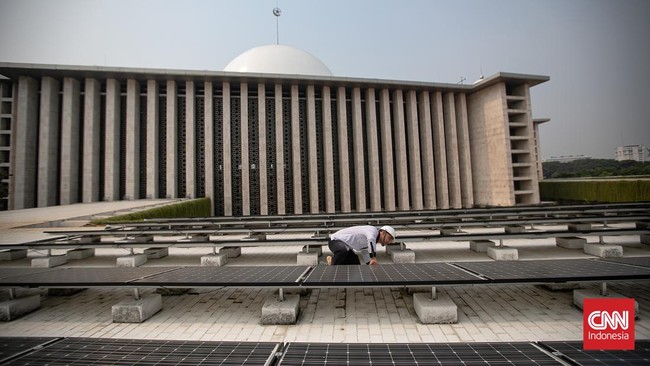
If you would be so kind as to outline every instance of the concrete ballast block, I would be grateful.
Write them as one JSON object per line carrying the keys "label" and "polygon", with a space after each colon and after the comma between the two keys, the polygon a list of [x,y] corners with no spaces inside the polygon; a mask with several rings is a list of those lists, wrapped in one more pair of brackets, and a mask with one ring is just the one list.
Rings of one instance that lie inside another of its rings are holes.
{"label": "concrete ballast block", "polygon": [[204,256],[201,257],[201,265],[204,266],[223,266],[227,263],[228,259],[228,258],[227,254],[223,254],[219,253],[220,254],[215,254]]}
{"label": "concrete ballast block", "polygon": [[116,262],[116,266],[119,267],[137,267],[147,262],[147,255],[145,254],[136,254],[138,255],[134,255],[123,257],[118,257]]}
{"label": "concrete ballast block", "polygon": [[[573,291],[573,301],[574,305],[580,309],[584,309],[584,299],[591,298],[628,298],[622,295],[615,292],[608,291],[607,295],[602,295],[598,289],[590,289],[577,289]],[[639,317],[639,306],[638,301],[635,301],[635,317]]]}
{"label": "concrete ballast block", "polygon": [[33,295],[15,299],[2,302],[0,302],[0,320],[5,322],[10,321],[16,319],[37,309],[40,308],[40,295],[36,294],[38,295]]}
{"label": "concrete ballast block", "polygon": [[596,256],[603,258],[608,258],[623,257],[623,250],[622,246],[618,245],[604,244],[584,244],[584,253]]}
{"label": "concrete ballast block", "polygon": [[487,247],[487,253],[490,258],[497,260],[505,261],[514,260],[518,260],[518,250],[514,248],[504,246],[502,247]]}
{"label": "concrete ballast block", "polygon": [[141,323],[162,309],[162,296],[159,294],[153,294],[144,296],[138,300],[126,300],[112,306],[112,315],[114,323]]}
{"label": "concrete ballast block", "polygon": [[151,235],[139,235],[141,236],[130,237],[122,239],[116,240],[115,243],[125,244],[132,243],[148,243],[153,241],[153,236]]}
{"label": "concrete ballast block", "polygon": [[67,255],[68,259],[74,260],[78,260],[87,258],[91,257],[95,255],[95,249],[91,248],[87,248],[83,249],[75,249],[67,252]]}
{"label": "concrete ballast block", "polygon": [[49,268],[59,266],[67,263],[67,255],[60,255],[56,256],[41,257],[32,259],[31,264],[32,268]]}
{"label": "concrete ballast block", "polygon": [[0,252],[0,260],[12,260],[24,258],[26,257],[28,252],[27,249],[13,249],[11,250],[5,250]]}
{"label": "concrete ballast block", "polygon": [[521,233],[525,232],[525,228],[523,226],[519,225],[512,225],[510,226],[506,226],[505,228],[505,232],[508,233]]}
{"label": "concrete ballast block", "polygon": [[640,242],[644,244],[650,244],[650,234],[641,234],[640,237]]}
{"label": "concrete ballast block", "polygon": [[314,245],[308,245],[310,246],[305,245],[304,247],[303,245],[302,252],[305,253],[315,253],[319,256],[323,255],[322,254],[322,246]]}
{"label": "concrete ballast block", "polygon": [[584,238],[572,236],[573,237],[557,237],[556,240],[556,245],[563,248],[570,249],[583,249],[585,244],[587,244],[587,240]]}
{"label": "concrete ballast block", "polygon": [[144,250],[144,254],[146,255],[148,259],[157,259],[167,257],[169,253],[168,248],[149,248]]}
{"label": "concrete ballast block", "polygon": [[98,242],[100,242],[101,238],[100,236],[95,236],[91,235],[89,236],[84,236],[78,239],[78,242],[82,244],[88,244]]}
{"label": "concrete ballast block", "polygon": [[488,247],[495,247],[496,245],[493,241],[489,240],[474,240],[470,241],[470,249],[475,252],[482,253],[488,252],[487,251]]}
{"label": "concrete ballast block", "polygon": [[284,301],[280,301],[274,296],[267,299],[262,308],[261,324],[265,325],[290,325],[296,323],[300,310],[299,305],[300,299],[300,295],[284,295]]}
{"label": "concrete ballast block", "polygon": [[319,257],[317,253],[309,253],[299,252],[297,255],[297,265],[303,265],[307,266],[314,265],[318,265],[318,261]]}
{"label": "concrete ballast block", "polygon": [[403,248],[401,243],[392,243],[385,246],[386,253],[389,255],[393,252],[402,250],[402,248],[406,249],[406,246],[403,246]]}
{"label": "concrete ballast block", "polygon": [[230,258],[235,258],[240,256],[241,254],[241,247],[222,247],[219,251],[219,253],[224,254],[225,254]]}
{"label": "concrete ballast block", "polygon": [[571,231],[587,231],[591,230],[592,226],[590,223],[573,223],[568,225],[568,230]]}
{"label": "concrete ballast block", "polygon": [[457,306],[448,295],[439,293],[436,299],[432,299],[430,291],[429,293],[417,293],[413,294],[413,305],[417,315],[421,322],[425,324],[446,324],[457,323],[458,319],[458,313]]}
{"label": "concrete ballast block", "polygon": [[415,263],[415,253],[413,250],[407,249],[406,250],[396,251],[392,251],[390,255],[393,261],[393,263]]}

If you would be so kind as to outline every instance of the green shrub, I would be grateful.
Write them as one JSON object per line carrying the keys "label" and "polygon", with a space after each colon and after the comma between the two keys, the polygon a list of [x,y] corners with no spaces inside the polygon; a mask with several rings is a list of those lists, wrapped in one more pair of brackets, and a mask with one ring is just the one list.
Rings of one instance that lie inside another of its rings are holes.
{"label": "green shrub", "polygon": [[562,201],[601,202],[635,202],[650,201],[650,180],[646,179],[632,180],[615,180],[588,180],[544,181],[540,181],[540,196],[541,200]]}
{"label": "green shrub", "polygon": [[211,215],[211,202],[209,198],[201,198],[164,206],[140,211],[123,215],[114,216],[109,218],[91,221],[90,225],[103,225],[111,223],[130,222],[144,221],[145,219],[166,218],[201,217],[207,217]]}

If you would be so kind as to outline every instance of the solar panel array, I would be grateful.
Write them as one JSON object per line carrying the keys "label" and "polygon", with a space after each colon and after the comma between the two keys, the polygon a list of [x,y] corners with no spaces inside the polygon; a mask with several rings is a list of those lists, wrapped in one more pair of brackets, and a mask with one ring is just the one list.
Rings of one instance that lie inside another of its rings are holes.
{"label": "solar panel array", "polygon": [[0,364],[8,360],[16,357],[31,350],[56,340],[58,338],[46,337],[0,337]]}
{"label": "solar panel array", "polygon": [[564,359],[568,359],[578,365],[632,365],[645,366],[650,364],[650,340],[637,340],[635,343],[635,350],[631,350],[623,351],[624,350],[608,351],[603,350],[597,351],[586,351],[582,349],[583,343],[579,341],[567,342],[541,342],[547,348]]}
{"label": "solar panel array", "polygon": [[130,282],[150,276],[175,270],[179,267],[97,267],[93,268],[87,267],[81,268],[61,268],[49,271],[40,271],[37,269],[30,271],[27,267],[21,271],[17,271],[15,276],[11,277],[0,278],[0,284],[6,286],[68,286],[73,285],[78,286],[125,285]]}
{"label": "solar panel array", "polygon": [[650,257],[622,257],[618,258],[610,258],[602,259],[602,260],[610,262],[625,264],[644,267],[649,267],[650,269]]}
{"label": "solar panel array", "polygon": [[284,287],[299,286],[301,275],[308,270],[309,266],[230,266],[226,267],[204,266],[199,267],[186,267],[170,272],[135,281],[133,285],[152,286],[255,286],[280,286]]}

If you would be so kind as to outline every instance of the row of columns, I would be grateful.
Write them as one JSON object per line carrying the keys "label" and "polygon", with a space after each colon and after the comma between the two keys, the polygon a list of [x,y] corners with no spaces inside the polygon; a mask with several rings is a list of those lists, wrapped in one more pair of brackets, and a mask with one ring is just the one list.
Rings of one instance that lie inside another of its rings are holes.
{"label": "row of columns", "polygon": [[[303,213],[303,199],[308,201],[309,212],[334,212],[338,198],[341,212],[472,207],[473,193],[466,95],[450,92],[334,87],[337,100],[336,119],[338,136],[333,136],[331,86],[321,86],[321,101],[316,100],[316,85],[306,86],[308,183],[301,174],[301,151],[299,143],[292,143],[290,151],[293,176],[286,178],[284,166],[282,84],[273,84],[276,128],[267,132],[265,103],[266,84],[257,84],[258,116],[248,116],[249,84],[240,83],[241,107],[240,120],[233,121],[231,114],[231,86],[229,82],[214,83],[204,82],[204,151],[197,153],[205,155],[205,193],[207,197],[223,196],[224,215],[233,215],[233,199],[242,199],[243,215],[250,215],[250,180],[260,180],[260,214],[276,214],[268,211],[267,142],[270,135],[275,134],[276,195],[278,214]],[[146,118],[141,120],[140,81],[132,79],[126,80],[126,124],[125,196],[120,198],[121,83],[115,79],[106,79],[104,141],[100,141],[101,105],[101,85],[97,79],[85,79],[82,99],[80,80],[65,78],[60,82],[47,76],[38,81],[29,77],[21,77],[18,82],[14,179],[14,208],[38,207],[74,203],[80,197],[82,202],[107,201],[140,198],[140,142],[146,140],[146,197],[178,197],[178,130],[177,80],[166,81],[166,172],[159,172],[160,81],[146,81]],[[185,147],[185,179],[187,197],[196,197],[196,115],[196,84],[187,80],[185,86]],[[241,124],[242,196],[234,198],[231,174],[223,174],[223,192],[216,192],[214,183],[215,149],[223,149],[223,170],[230,173],[233,168],[231,146],[231,123]],[[249,149],[249,118],[258,118],[259,176],[251,175]],[[291,141],[300,141],[299,88],[296,84],[290,86]],[[322,123],[324,177],[318,175],[317,123]],[[223,121],[214,121],[214,87],[222,89]],[[292,212],[285,212],[285,183],[292,181],[294,206]],[[104,197],[100,197],[100,144],[104,144]],[[222,128],[222,146],[214,146],[215,125]],[[158,192],[161,173],[166,177],[166,192]],[[321,103],[322,121],[316,121],[316,102]],[[146,136],[140,136],[140,123],[147,123]],[[335,158],[337,162],[339,182],[334,182]],[[334,156],[333,140],[338,140],[338,155]],[[308,185],[308,196],[302,196],[303,183]],[[324,195],[325,207],[319,207],[319,195]],[[351,99],[351,110],[347,110],[346,99]],[[83,129],[82,145],[76,144]],[[319,191],[319,180],[323,180],[323,192]],[[353,141],[347,141],[349,128]],[[335,186],[339,191],[339,197],[335,197]],[[59,188],[57,203],[57,179]]]}

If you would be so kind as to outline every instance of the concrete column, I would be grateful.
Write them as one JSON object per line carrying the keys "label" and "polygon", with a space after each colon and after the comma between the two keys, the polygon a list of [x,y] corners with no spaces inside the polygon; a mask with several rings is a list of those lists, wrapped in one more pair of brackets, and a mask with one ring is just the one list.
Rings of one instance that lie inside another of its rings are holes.
{"label": "concrete column", "polygon": [[430,94],[428,91],[422,91],[418,97],[419,124],[420,138],[420,143],[422,163],[422,177],[424,209],[434,209],[437,207],[436,202],[435,177],[434,166],[434,159],[432,127],[431,115]]}
{"label": "concrete column", "polygon": [[223,82],[223,139],[222,143],[223,151],[223,168],[224,190],[223,194],[224,202],[224,216],[232,216],[232,168],[231,145],[231,101],[230,84],[227,82]]}
{"label": "concrete column", "polygon": [[176,82],[168,79],[166,87],[166,174],[166,198],[178,198],[178,175],[177,157],[178,153],[177,132],[177,86]]}
{"label": "concrete column", "polygon": [[440,91],[431,94],[431,104],[433,132],[434,161],[436,185],[436,198],[438,209],[449,209],[449,199],[448,178],[445,137],[444,114],[443,107],[442,94]]}
{"label": "concrete column", "polygon": [[356,212],[366,212],[367,208],[366,199],[366,188],[365,169],[366,165],[364,157],[364,132],[362,122],[362,113],[360,88],[356,87],[352,89],[352,116],[353,150],[353,156],[354,164],[353,166],[355,186],[356,208]]}
{"label": "concrete column", "polygon": [[196,112],[195,83],[192,81],[187,81],[186,83],[185,124],[185,184],[186,190],[185,194],[187,198],[197,198],[196,171]]}
{"label": "concrete column", "polygon": [[404,103],[402,90],[395,90],[393,93],[393,129],[395,136],[395,144],[394,148],[395,154],[395,165],[397,188],[397,200],[399,210],[409,210],[409,188],[407,163],[406,139],[404,115]]}
{"label": "concrete column", "polygon": [[159,88],[156,80],[147,80],[147,131],[146,142],[147,155],[146,178],[146,198],[154,199],[159,197],[159,131],[160,118],[159,111]]}
{"label": "concrete column", "polygon": [[395,171],[394,170],[393,156],[392,129],[389,94],[388,89],[382,89],[379,96],[380,106],[379,112],[380,124],[380,145],[382,148],[382,178],[384,209],[386,211],[396,211],[396,206],[394,180]]}
{"label": "concrete column", "polygon": [[415,90],[409,90],[407,94],[406,113],[408,150],[409,170],[409,177],[410,209],[418,210],[422,210],[423,206],[422,187],[422,180],[420,148],[420,133],[418,123],[418,119],[417,96]]}
{"label": "concrete column", "polygon": [[380,181],[382,178],[380,175],[378,138],[377,133],[377,120],[376,105],[375,90],[372,88],[368,88],[365,93],[366,107],[366,132],[368,151],[368,159],[369,173],[368,180],[370,195],[370,211],[381,211],[381,190]]}
{"label": "concrete column", "polygon": [[459,166],[461,189],[461,197],[462,207],[466,208],[470,208],[474,205],[471,161],[468,122],[468,117],[466,97],[465,93],[457,94],[456,103],[457,133],[458,140],[459,160]]}
{"label": "concrete column", "polygon": [[283,143],[283,125],[282,102],[282,84],[276,84],[274,93],[275,99],[275,130],[276,152],[276,178],[277,214],[281,215],[286,213],[285,190],[285,171]]}
{"label": "concrete column", "polygon": [[31,208],[36,206],[36,191],[37,185],[36,181],[37,157],[38,125],[38,82],[33,78],[21,76],[18,81],[18,85],[16,113],[15,130],[13,137],[12,146],[14,146],[15,158],[11,173],[13,176],[13,209],[18,209]]}
{"label": "concrete column", "polygon": [[85,79],[84,98],[83,161],[82,202],[95,202],[99,201],[100,139],[101,107],[100,98],[101,96],[100,83],[97,79]]}
{"label": "concrete column", "polygon": [[258,144],[259,148],[259,172],[260,194],[260,215],[268,215],[268,184],[267,169],[268,171],[267,162],[267,142],[266,119],[266,106],[265,85],[261,82],[258,86],[258,136],[259,140]]}
{"label": "concrete column", "polygon": [[292,162],[293,184],[294,206],[294,214],[303,214],[302,205],[302,180],[301,171],[300,140],[299,100],[298,99],[298,85],[291,85],[291,125],[292,147]]}
{"label": "concrete column", "polygon": [[205,103],[204,110],[204,146],[205,168],[205,196],[211,199],[211,214],[214,214],[215,210],[214,201],[215,201],[214,168],[214,122],[213,83],[208,81],[204,85],[204,99]]}
{"label": "concrete column", "polygon": [[348,129],[347,122],[346,91],[344,87],[338,87],[337,92],[338,134],[339,173],[339,187],[342,212],[351,212],[350,176],[348,147],[349,145],[347,130]]}
{"label": "concrete column", "polygon": [[313,84],[307,87],[307,127],[308,141],[309,189],[310,211],[312,213],[319,213],[318,171],[317,138],[315,107],[315,92]]}
{"label": "concrete column", "polygon": [[444,113],[445,137],[445,141],[447,157],[447,166],[449,190],[450,207],[454,208],[462,208],[460,177],[459,165],[457,132],[454,94],[449,92],[444,95],[443,107]]}
{"label": "concrete column", "polygon": [[140,199],[140,192],[139,188],[140,184],[140,95],[140,89],[139,82],[134,79],[127,80],[126,119],[126,184],[125,199],[130,200]]}
{"label": "concrete column", "polygon": [[107,79],[106,96],[105,144],[104,173],[104,200],[109,201],[120,200],[120,177],[121,163],[120,159],[121,119],[120,83],[115,79]]}
{"label": "concrete column", "polygon": [[323,143],[324,167],[324,175],[326,176],[320,178],[324,180],[324,184],[326,208],[325,209],[327,213],[335,213],[334,176],[333,136],[332,127],[331,104],[331,94],[330,87],[324,86],[322,91]]}
{"label": "concrete column", "polygon": [[250,215],[250,169],[249,146],[249,127],[248,104],[248,83],[240,83],[240,112],[241,120],[239,121],[240,125],[241,138],[240,142],[241,150],[241,174],[242,204],[242,214],[246,216]]}
{"label": "concrete column", "polygon": [[60,99],[59,95],[60,85],[58,81],[50,77],[42,77],[41,82],[40,113],[38,151],[39,149],[38,162],[38,207],[42,207],[53,206],[57,204],[57,184],[59,177],[57,156],[59,151],[60,113],[59,103]]}
{"label": "concrete column", "polygon": [[61,136],[61,171],[60,202],[63,205],[79,202],[79,184],[80,130],[80,84],[78,80],[65,77],[63,87],[62,115]]}

